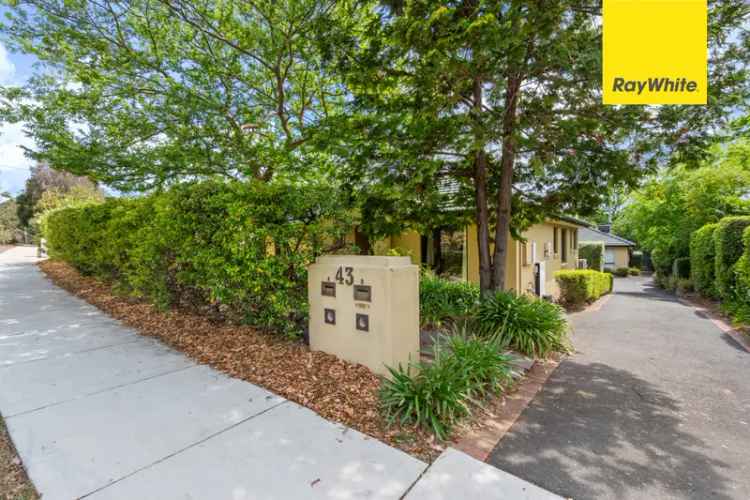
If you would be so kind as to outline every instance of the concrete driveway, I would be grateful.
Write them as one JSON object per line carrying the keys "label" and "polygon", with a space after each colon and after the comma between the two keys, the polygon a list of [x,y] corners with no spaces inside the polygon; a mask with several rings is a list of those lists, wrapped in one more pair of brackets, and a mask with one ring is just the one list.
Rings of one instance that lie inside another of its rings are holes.
{"label": "concrete driveway", "polygon": [[649,278],[629,278],[615,280],[615,293],[600,311],[573,314],[575,355],[565,360],[490,456],[490,463],[561,495],[581,499],[750,499],[750,355],[693,308],[652,286]]}
{"label": "concrete driveway", "polygon": [[121,325],[95,308],[52,285],[35,266],[34,248],[18,247],[0,254],[0,411],[32,481],[45,499],[161,499],[390,499],[431,500],[464,498],[553,500],[559,497],[450,448],[430,465],[351,429],[328,421],[309,410],[247,382],[225,376]]}

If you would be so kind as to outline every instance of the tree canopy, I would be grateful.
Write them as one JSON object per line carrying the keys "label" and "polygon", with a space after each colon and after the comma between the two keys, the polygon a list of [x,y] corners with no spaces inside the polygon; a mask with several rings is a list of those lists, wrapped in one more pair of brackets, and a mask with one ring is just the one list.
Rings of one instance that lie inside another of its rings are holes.
{"label": "tree canopy", "polygon": [[658,267],[668,267],[676,258],[689,256],[690,235],[705,224],[716,222],[727,216],[734,215],[750,214],[750,141],[737,141],[726,148],[714,148],[712,157],[699,168],[691,169],[683,165],[675,167],[652,179],[632,194],[630,200],[614,223],[613,232],[637,242],[643,249],[652,252],[653,263]]}
{"label": "tree canopy", "polygon": [[373,236],[397,232],[408,224],[423,228],[474,221],[478,227],[481,288],[503,288],[508,239],[534,221],[561,212],[590,215],[609,193],[632,187],[644,176],[669,161],[697,166],[714,140],[723,139],[729,123],[745,112],[750,94],[747,71],[750,35],[746,29],[750,8],[744,0],[709,1],[709,106],[603,106],[601,92],[601,1],[589,0],[530,1],[512,0],[403,0],[343,2],[320,0],[229,2],[221,0],[138,0],[114,1],[23,0],[10,2],[10,12],[0,31],[11,48],[35,54],[43,66],[26,88],[4,88],[1,108],[5,120],[25,122],[37,145],[30,155],[64,170],[125,190],[146,190],[189,179],[215,176],[266,181],[307,175],[331,180],[333,188],[344,188],[364,216],[364,229]]}

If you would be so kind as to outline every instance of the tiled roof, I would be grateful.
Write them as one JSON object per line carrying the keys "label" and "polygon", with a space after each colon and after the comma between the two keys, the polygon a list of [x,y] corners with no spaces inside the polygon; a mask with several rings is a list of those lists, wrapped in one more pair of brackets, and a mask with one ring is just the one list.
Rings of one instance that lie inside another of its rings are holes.
{"label": "tiled roof", "polygon": [[592,228],[587,227],[579,229],[578,238],[580,242],[587,241],[600,241],[604,242],[605,246],[622,246],[633,247],[637,245],[635,243],[610,233],[606,233]]}

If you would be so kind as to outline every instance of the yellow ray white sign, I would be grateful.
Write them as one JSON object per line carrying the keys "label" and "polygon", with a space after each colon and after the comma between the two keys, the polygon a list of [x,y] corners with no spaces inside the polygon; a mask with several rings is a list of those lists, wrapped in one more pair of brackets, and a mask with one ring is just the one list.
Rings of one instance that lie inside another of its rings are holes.
{"label": "yellow ray white sign", "polygon": [[707,104],[707,0],[603,0],[603,99],[605,104]]}

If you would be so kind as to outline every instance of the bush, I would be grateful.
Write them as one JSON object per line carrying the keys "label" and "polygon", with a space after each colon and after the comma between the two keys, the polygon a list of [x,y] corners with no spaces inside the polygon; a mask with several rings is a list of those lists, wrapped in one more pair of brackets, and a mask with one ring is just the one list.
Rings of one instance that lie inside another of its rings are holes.
{"label": "bush", "polygon": [[555,277],[560,289],[560,298],[561,302],[567,305],[576,307],[595,300],[607,293],[611,292],[613,280],[612,274],[590,270],[564,270],[555,273]]}
{"label": "bush", "polygon": [[630,267],[628,270],[629,275],[632,276],[640,276],[641,272],[640,268],[636,267]]}
{"label": "bush", "polygon": [[692,281],[688,278],[681,278],[677,277],[675,283],[674,287],[676,292],[680,295],[691,293],[694,291],[694,286]]}
{"label": "bush", "polygon": [[727,301],[727,306],[733,319],[741,323],[746,324],[750,323],[750,291],[750,226],[743,231],[743,255],[734,266],[736,284],[732,298]]}
{"label": "bush", "polygon": [[480,295],[479,287],[475,284],[466,282],[452,281],[438,277],[433,272],[423,272],[420,281],[420,321],[423,326],[434,326],[439,327],[447,320],[467,317],[473,314],[479,301]]}
{"label": "bush", "polygon": [[681,257],[674,260],[672,268],[672,275],[676,276],[679,279],[689,279],[691,274],[690,259],[689,257]]}
{"label": "bush", "polygon": [[383,382],[380,393],[381,408],[390,423],[397,421],[403,424],[415,424],[434,433],[439,440],[447,439],[454,424],[470,414],[470,404],[491,393],[500,393],[511,380],[510,357],[500,353],[499,346],[492,340],[480,339],[475,336],[458,334],[445,340],[445,345],[438,344],[435,349],[435,358],[432,363],[418,363],[405,369],[401,366],[389,369],[391,377]]}
{"label": "bush", "polygon": [[48,219],[48,243],[50,256],[68,261],[82,272],[114,281],[117,286],[136,296],[145,297],[163,306],[175,304],[204,310],[218,316],[293,335],[301,333],[307,318],[307,265],[322,253],[339,247],[352,224],[340,203],[327,186],[290,186],[271,183],[206,181],[179,185],[167,192],[137,199],[113,199],[99,205],[56,211]]}
{"label": "bush", "polygon": [[625,277],[629,276],[630,272],[629,268],[625,267],[618,267],[620,268],[616,268],[613,272],[614,275],[618,277]]}
{"label": "bush", "polygon": [[735,271],[734,266],[743,254],[743,232],[750,224],[750,216],[736,216],[734,217],[727,217],[721,220],[715,230],[713,236],[715,247],[715,273],[716,287],[719,297],[723,299],[732,299],[735,283]]}
{"label": "bush", "polygon": [[694,284],[695,289],[704,296],[709,297],[716,297],[715,278],[715,269],[716,271],[714,233],[719,224],[707,224],[691,234],[690,249],[690,268],[691,278]]}
{"label": "bush", "polygon": [[567,350],[567,321],[563,311],[559,306],[546,301],[504,291],[500,291],[482,298],[477,315],[480,330],[485,336],[496,338],[499,343],[528,356],[544,357],[553,352],[563,352]]}
{"label": "bush", "polygon": [[586,259],[588,269],[599,271],[602,271],[604,258],[605,247],[603,242],[580,242],[578,256],[581,259]]}

